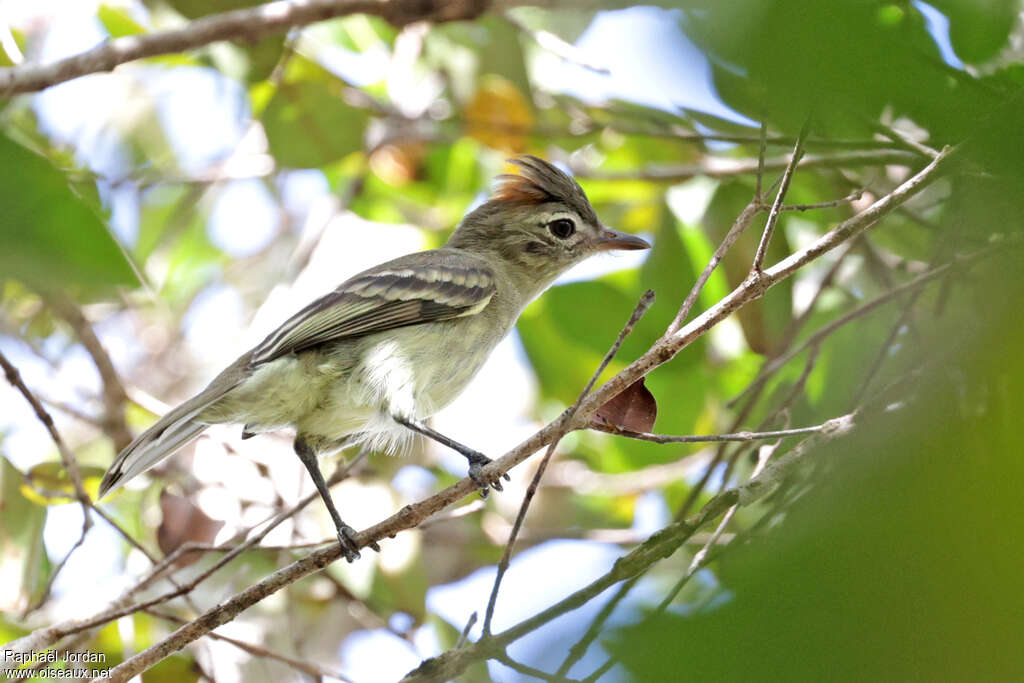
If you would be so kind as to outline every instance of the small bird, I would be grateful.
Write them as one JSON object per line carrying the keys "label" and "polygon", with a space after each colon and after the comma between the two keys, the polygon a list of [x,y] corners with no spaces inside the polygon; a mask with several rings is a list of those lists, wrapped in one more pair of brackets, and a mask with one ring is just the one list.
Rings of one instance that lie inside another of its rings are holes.
{"label": "small bird", "polygon": [[212,424],[244,424],[242,438],[281,428],[295,428],[294,450],[310,475],[333,520],[343,552],[350,563],[359,557],[352,528],[342,521],[318,465],[317,457],[357,443],[393,453],[417,433],[451,448],[468,459],[469,474],[485,495],[490,487],[501,491],[500,480],[481,473],[490,458],[429,428],[423,421],[452,401],[466,386],[501,339],[510,331],[525,306],[571,266],[600,251],[650,248],[645,240],[604,227],[576,180],[534,155],[511,160],[521,173],[497,176],[490,199],[465,216],[444,247],[403,256],[361,272],[298,312],[218,375],[203,391],[170,411],[122,450],[106,473],[99,490],[100,498],[178,450]]}

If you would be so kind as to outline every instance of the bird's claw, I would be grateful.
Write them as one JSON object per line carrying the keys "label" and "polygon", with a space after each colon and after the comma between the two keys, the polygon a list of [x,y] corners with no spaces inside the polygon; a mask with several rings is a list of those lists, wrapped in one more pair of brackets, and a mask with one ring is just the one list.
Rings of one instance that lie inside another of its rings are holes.
{"label": "bird's claw", "polygon": [[[341,548],[347,561],[352,563],[361,557],[355,538],[356,532],[353,528],[347,525],[344,525],[338,528],[338,537]],[[376,552],[380,552],[380,546],[376,542],[372,541],[366,545]]]}
{"label": "bird's claw", "polygon": [[482,470],[488,464],[492,462],[490,458],[478,452],[475,452],[466,456],[470,464],[469,471],[469,476],[477,485],[482,498],[487,498],[491,488],[497,491],[503,491],[503,487],[500,481],[502,478],[509,482],[510,478],[508,474],[504,474],[495,479],[490,480],[484,474]]}

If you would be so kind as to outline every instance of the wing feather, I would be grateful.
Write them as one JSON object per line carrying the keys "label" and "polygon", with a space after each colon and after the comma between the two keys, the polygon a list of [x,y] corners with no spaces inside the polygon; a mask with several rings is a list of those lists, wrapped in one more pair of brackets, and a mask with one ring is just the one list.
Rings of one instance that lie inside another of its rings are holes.
{"label": "wing feather", "polygon": [[342,284],[334,291],[309,304],[267,337],[253,350],[249,365],[253,366],[326,343],[410,325],[446,320],[477,313],[489,302],[496,289],[493,274],[483,266],[461,266],[429,264],[388,269],[384,268],[359,275]]}

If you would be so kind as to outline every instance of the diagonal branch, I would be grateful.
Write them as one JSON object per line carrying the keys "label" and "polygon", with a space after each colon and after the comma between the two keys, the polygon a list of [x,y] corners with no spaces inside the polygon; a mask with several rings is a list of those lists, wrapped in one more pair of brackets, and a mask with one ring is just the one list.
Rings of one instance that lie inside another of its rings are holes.
{"label": "diagonal branch", "polygon": [[854,428],[853,414],[831,420],[829,428],[806,438],[790,451],[782,455],[745,483],[714,496],[694,516],[670,524],[653,535],[646,541],[616,561],[608,572],[564,599],[501,633],[484,637],[460,650],[450,650],[437,657],[426,660],[402,679],[402,683],[426,683],[430,681],[454,679],[474,662],[502,651],[509,644],[588,602],[615,584],[641,574],[656,562],[671,555],[700,529],[727,512],[734,504],[744,508],[772,493],[815,448],[824,442],[849,434]]}
{"label": "diagonal branch", "polygon": [[62,293],[45,294],[46,301],[55,312],[67,322],[89,354],[100,375],[104,408],[103,427],[105,432],[114,441],[115,451],[120,451],[132,441],[132,435],[125,418],[125,407],[128,399],[123,385],[113,362],[89,321],[78,306]]}
{"label": "diagonal branch", "polygon": [[0,352],[0,364],[9,383],[17,389],[31,406],[37,417],[47,430],[55,444],[69,476],[76,498],[82,506],[86,525],[90,524],[89,511],[91,504],[89,497],[85,489],[77,461],[58,431],[52,418],[40,402],[24,383],[17,368]]}

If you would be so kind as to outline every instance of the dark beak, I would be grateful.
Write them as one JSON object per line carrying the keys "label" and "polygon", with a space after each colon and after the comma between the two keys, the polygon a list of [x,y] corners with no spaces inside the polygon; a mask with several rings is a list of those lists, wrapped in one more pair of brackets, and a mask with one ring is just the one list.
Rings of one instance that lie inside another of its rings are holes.
{"label": "dark beak", "polygon": [[605,228],[597,241],[597,249],[602,251],[611,250],[632,250],[649,249],[651,246],[648,242],[636,236]]}

